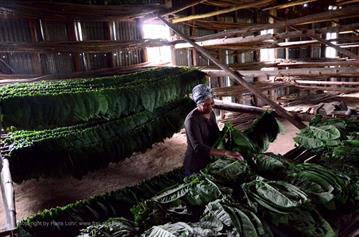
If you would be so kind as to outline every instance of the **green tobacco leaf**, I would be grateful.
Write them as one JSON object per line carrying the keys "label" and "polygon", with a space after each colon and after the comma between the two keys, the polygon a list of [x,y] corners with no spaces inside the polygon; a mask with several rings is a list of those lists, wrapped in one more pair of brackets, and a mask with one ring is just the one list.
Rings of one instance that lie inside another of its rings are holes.
{"label": "green tobacco leaf", "polygon": [[[201,220],[201,222],[211,220],[215,223],[220,222],[229,228],[233,228],[234,227],[239,236],[257,237],[258,236],[256,228],[247,214],[238,208],[227,205],[219,200],[215,200],[217,201],[212,202],[207,205],[204,213],[204,217]],[[218,229],[219,231],[222,229]]]}
{"label": "green tobacco leaf", "polygon": [[297,135],[294,139],[294,140],[297,144],[302,146],[308,149],[313,149],[323,147],[325,146],[324,142],[318,139],[309,137],[302,135]]}
{"label": "green tobacco leaf", "polygon": [[170,203],[176,201],[181,198],[185,196],[189,191],[192,184],[190,183],[186,183],[175,187],[175,188],[168,190],[152,198],[154,201],[162,203]]}
{"label": "green tobacco leaf", "polygon": [[192,227],[186,223],[182,222],[176,222],[178,223],[171,224],[171,223],[163,225],[158,226],[154,226],[150,229],[144,232],[141,236],[142,237],[191,237],[194,231]]}
{"label": "green tobacco leaf", "polygon": [[236,161],[232,159],[227,159],[223,158],[221,159],[217,159],[206,167],[205,172],[216,177],[217,178],[223,181],[229,182],[244,181],[249,175],[249,169],[246,163],[244,162]]}
{"label": "green tobacco leaf", "polygon": [[326,125],[328,126],[324,126],[316,127],[310,126],[309,129],[311,130],[314,137],[319,139],[322,140],[332,140],[339,139],[341,135],[339,130],[334,126],[330,125]]}

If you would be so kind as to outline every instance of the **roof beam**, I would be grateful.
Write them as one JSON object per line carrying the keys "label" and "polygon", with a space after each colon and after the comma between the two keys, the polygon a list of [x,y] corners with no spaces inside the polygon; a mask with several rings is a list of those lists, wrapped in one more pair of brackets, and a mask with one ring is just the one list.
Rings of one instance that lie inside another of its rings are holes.
{"label": "roof beam", "polygon": [[[332,43],[329,41],[325,39],[321,38],[321,36],[315,33],[304,32],[304,35],[320,42],[321,43],[331,47],[335,49],[342,54],[351,58],[359,60],[359,55],[355,54],[350,51]],[[265,13],[272,18],[276,21],[281,23],[284,22],[283,20],[270,14]],[[300,32],[301,31],[297,28],[291,25],[292,26],[288,26],[296,31]]]}
{"label": "roof beam", "polygon": [[199,19],[207,18],[232,12],[242,9],[253,8],[257,8],[266,5],[274,0],[264,0],[262,1],[255,1],[250,3],[242,4],[238,6],[232,7],[211,12],[202,14],[194,15],[178,18],[173,19],[172,22],[173,23],[175,24],[188,21]]}
{"label": "roof beam", "polygon": [[264,11],[276,9],[282,9],[291,7],[299,5],[303,5],[308,3],[317,1],[319,0],[296,0],[298,1],[289,2],[272,6],[262,9]]}
{"label": "roof beam", "polygon": [[174,32],[187,41],[192,44],[194,48],[211,61],[223,70],[233,80],[237,82],[250,91],[256,96],[264,102],[270,105],[277,113],[285,118],[298,128],[301,129],[305,128],[307,126],[299,120],[298,120],[279,105],[255,89],[251,84],[244,80],[243,74],[242,75],[223,64],[204,49],[192,41],[186,36],[175,28],[175,26],[166,20],[159,16],[158,16],[163,22],[171,28]]}
{"label": "roof beam", "polygon": [[350,6],[352,7],[341,8],[343,9],[332,10],[307,16],[301,17],[271,24],[259,24],[239,29],[223,31],[221,32],[196,38],[196,40],[204,40],[215,39],[237,35],[248,35],[262,30],[284,28],[289,26],[296,25],[307,24],[315,22],[331,21],[334,19],[338,19],[349,18],[354,17],[359,15],[359,6]]}
{"label": "roof beam", "polygon": [[[291,77],[289,76],[313,77],[358,77],[359,73],[359,67],[353,67],[327,68],[302,68],[292,69],[258,70],[239,70],[236,72],[244,76],[263,77],[276,76],[278,77],[283,76]],[[211,76],[222,77],[228,75],[225,71],[217,69],[205,69],[201,70]]]}

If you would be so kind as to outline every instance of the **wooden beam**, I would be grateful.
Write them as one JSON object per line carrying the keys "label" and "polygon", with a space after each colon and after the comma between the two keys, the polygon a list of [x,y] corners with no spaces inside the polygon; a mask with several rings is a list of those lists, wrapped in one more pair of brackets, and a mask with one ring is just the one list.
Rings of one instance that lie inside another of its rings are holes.
{"label": "wooden beam", "polygon": [[279,4],[265,8],[261,9],[264,11],[276,9],[282,9],[291,7],[299,5],[303,5],[311,2],[315,2],[319,0],[297,0],[297,1],[282,3],[283,4]]}
{"label": "wooden beam", "polygon": [[[112,21],[108,22],[104,22],[104,28],[105,40],[111,41],[115,40],[114,32],[113,31],[113,27],[112,27],[114,23],[115,22]],[[109,68],[110,67],[114,67],[115,65],[115,59],[113,53],[110,51],[109,50],[107,60]]]}
{"label": "wooden beam", "polygon": [[333,11],[328,11],[311,15],[287,20],[282,22],[278,22],[271,24],[259,24],[239,29],[223,31],[221,32],[196,38],[196,40],[204,40],[215,39],[237,35],[247,35],[264,30],[270,29],[274,29],[283,28],[293,25],[309,24],[315,22],[331,21],[334,19],[338,19],[354,17],[359,15],[359,6],[354,6],[350,7],[344,8]]}
{"label": "wooden beam", "polygon": [[202,3],[206,2],[208,0],[191,0],[189,3],[183,6],[179,7],[176,9],[171,9],[167,12],[163,14],[160,15],[165,16],[175,14],[179,12],[183,11],[189,8],[193,7]]}
{"label": "wooden beam", "polygon": [[358,92],[359,90],[359,88],[355,88],[341,87],[337,87],[329,86],[331,87],[317,86],[309,86],[297,85],[293,85],[297,88],[309,90],[320,91],[329,91],[346,92],[346,93],[353,92]]}
{"label": "wooden beam", "polygon": [[337,6],[341,6],[354,3],[358,3],[359,1],[359,0],[349,0],[347,1],[341,1],[336,3]]}
{"label": "wooden beam", "polygon": [[248,23],[246,23],[240,22],[242,23],[236,22],[237,23],[220,21],[201,20],[200,20],[194,20],[187,23],[183,23],[187,25],[194,26],[192,25],[202,28],[216,30],[239,29],[237,28],[247,27],[253,24]]}
{"label": "wooden beam", "polygon": [[[34,43],[4,43],[0,44],[0,52],[79,52],[77,53],[85,52],[89,53],[104,52],[112,52],[118,49],[140,48],[153,47],[157,47],[167,45],[171,45],[171,43],[166,40],[158,39],[144,39],[142,40],[131,40],[127,41],[107,40],[76,41],[46,41]],[[73,26],[69,26],[68,30],[72,30]]]}
{"label": "wooden beam", "polygon": [[[77,39],[76,40],[76,35],[75,22],[69,21],[71,22],[66,22],[66,28],[67,32],[68,40],[71,41],[75,42]],[[81,70],[81,64],[80,53],[78,52],[73,52],[72,55],[73,67],[75,72],[80,72]]]}
{"label": "wooden beam", "polygon": [[148,63],[140,63],[142,64],[137,64],[129,66],[124,66],[113,68],[104,68],[88,71],[75,72],[71,73],[59,74],[19,74],[0,74],[0,84],[23,83],[38,81],[46,80],[50,80],[80,78],[92,77],[101,76],[105,76],[117,74],[126,74],[140,71],[152,68]]}
{"label": "wooden beam", "polygon": [[0,17],[7,18],[11,17],[26,18],[48,20],[75,20],[98,21],[109,21],[134,18],[149,15],[156,14],[164,8],[154,4],[146,4],[146,6],[140,5],[123,5],[119,6],[109,5],[100,5],[78,4],[53,2],[37,1],[20,1],[14,0],[10,1],[6,0],[0,0]]}
{"label": "wooden beam", "polygon": [[259,107],[246,105],[235,103],[230,102],[226,102],[222,100],[214,99],[214,108],[217,109],[230,111],[235,112],[252,113],[257,114],[261,114],[266,111],[270,111],[272,110],[267,110]]}
{"label": "wooden beam", "polygon": [[[203,47],[211,46],[224,45],[228,45],[237,44],[235,45],[241,44],[245,44],[257,42],[262,42],[266,40],[270,40],[274,38],[274,34],[268,34],[266,35],[252,36],[242,37],[224,38],[218,39],[214,39],[202,41],[196,41],[196,44]],[[187,48],[193,47],[194,46],[189,43],[175,43],[175,47],[176,49]]]}
{"label": "wooden beam", "polygon": [[[233,85],[235,86],[224,87],[220,87],[212,88],[214,95],[219,97],[224,96],[236,96],[241,95],[244,93],[248,93],[249,91],[241,86],[239,85]],[[269,91],[274,90],[279,88],[290,87],[294,85],[290,83],[279,83],[275,82],[275,83],[267,81],[265,82],[256,82],[252,85],[259,91]]]}
{"label": "wooden beam", "polygon": [[[320,41],[307,41],[283,42],[276,44],[276,40],[282,39],[295,38],[302,37],[308,34],[325,33],[333,31],[337,31],[351,29],[359,29],[359,24],[355,23],[347,26],[330,27],[326,27],[314,30],[305,30],[279,33],[253,36],[237,37],[214,39],[207,40],[201,41],[196,41],[197,44],[205,47],[223,45],[233,45],[237,46],[242,45],[249,45],[255,47],[258,45],[253,45],[256,43],[263,47],[268,47],[272,48],[279,47],[288,47],[299,46],[318,43]],[[192,47],[192,45],[181,40],[171,42],[175,44],[175,48],[187,48]],[[338,39],[335,40],[338,41]]]}
{"label": "wooden beam", "polygon": [[226,72],[227,75],[234,80],[239,83],[244,87],[252,92],[256,96],[264,102],[268,104],[279,114],[290,121],[294,125],[300,129],[304,128],[307,126],[300,121],[297,120],[284,109],[279,105],[274,102],[261,93],[256,90],[253,86],[244,80],[242,75],[235,71],[229,68],[211,55],[204,49],[189,39],[182,33],[177,30],[174,26],[166,20],[159,16],[158,16],[163,22],[171,28],[174,32],[187,41],[193,45],[193,47],[219,67]]}
{"label": "wooden beam", "polygon": [[351,82],[333,81],[317,81],[299,80],[295,80],[295,83],[305,85],[305,84],[314,85],[332,85],[349,86],[359,86],[359,82]]}
{"label": "wooden beam", "polygon": [[[342,54],[351,58],[359,60],[359,55],[355,54],[350,51],[343,48],[337,45],[336,45],[325,39],[321,38],[320,34],[319,36],[318,34],[305,32],[304,35],[311,38],[316,40],[322,43],[335,49]],[[269,16],[278,22],[284,22],[283,20],[277,17],[270,14],[264,13]],[[291,28],[299,32],[301,31],[297,28],[293,26],[288,26]]]}
{"label": "wooden beam", "polygon": [[249,3],[239,5],[239,6],[232,7],[225,9],[220,10],[202,14],[194,15],[178,18],[173,19],[172,22],[173,23],[175,24],[188,21],[199,19],[207,18],[232,12],[242,9],[255,8],[261,7],[270,3],[274,1],[272,0],[265,0],[263,1],[257,1]]}
{"label": "wooden beam", "polygon": [[282,62],[275,65],[276,67],[281,68],[285,67],[294,68],[300,68],[307,67],[305,68],[312,67],[317,67],[324,66],[322,67],[333,66],[359,66],[359,61],[354,60],[350,60],[348,61],[341,61],[323,62],[300,62],[302,61],[294,62]]}
{"label": "wooden beam", "polygon": [[[339,68],[314,68],[292,69],[258,70],[238,70],[237,72],[245,76],[261,77],[276,76],[287,76],[287,77],[291,76],[314,77],[324,77],[322,76],[331,77],[358,77],[359,73],[359,67],[341,67]],[[209,70],[203,69],[205,70],[201,70],[211,76],[216,76],[220,77],[228,75],[224,70]]]}
{"label": "wooden beam", "polygon": [[6,226],[6,230],[12,230],[16,228],[16,219],[15,198],[13,184],[10,171],[10,167],[8,159],[4,158],[5,157],[0,156],[1,166],[1,172],[0,177],[1,181],[0,183],[4,210],[6,219],[5,220]]}
{"label": "wooden beam", "polygon": [[329,41],[322,38],[318,35],[314,34],[311,34],[307,33],[306,35],[322,43],[335,49],[340,53],[351,58],[359,60],[359,55],[356,54],[351,52],[352,51],[346,50],[346,49],[334,44]]}
{"label": "wooden beam", "polygon": [[[40,41],[39,40],[38,34],[39,32],[39,24],[38,20],[30,19],[28,20],[30,32],[31,34],[32,42],[35,44]],[[32,65],[33,73],[37,74],[41,74],[42,72],[41,62],[40,53],[36,52],[31,55],[32,59]]]}

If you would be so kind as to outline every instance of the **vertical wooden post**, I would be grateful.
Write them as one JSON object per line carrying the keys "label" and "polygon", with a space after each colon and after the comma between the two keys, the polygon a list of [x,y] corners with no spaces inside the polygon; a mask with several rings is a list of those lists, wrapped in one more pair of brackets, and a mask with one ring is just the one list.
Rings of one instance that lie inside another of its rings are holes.
{"label": "vertical wooden post", "polygon": [[[76,34],[75,26],[75,22],[71,21],[66,23],[67,29],[68,40],[71,41],[77,41]],[[81,71],[81,67],[80,54],[75,52],[72,53],[72,58],[74,65],[74,70],[75,72],[79,72]]]}
{"label": "vertical wooden post", "polygon": [[6,230],[12,230],[16,228],[16,216],[15,201],[15,197],[11,175],[9,165],[9,160],[2,157],[0,157],[2,163],[1,176],[1,191],[3,200],[5,216],[6,220]]}
{"label": "vertical wooden post", "polygon": [[[29,19],[28,21],[31,35],[32,41],[33,42],[39,42],[39,23],[38,21],[33,19]],[[42,74],[41,61],[40,53],[33,53],[32,56],[32,68],[34,73],[37,74]]]}
{"label": "vertical wooden post", "polygon": [[[15,229],[16,229],[16,216],[15,199],[15,195],[13,187],[13,184],[10,171],[9,163],[8,159],[6,159],[0,155],[0,172],[1,170],[0,177],[0,186],[4,207],[6,226],[6,230],[11,231]],[[0,138],[1,140],[1,136],[2,124],[0,121]],[[1,114],[1,109],[0,112]]]}
{"label": "vertical wooden post", "polygon": [[[113,40],[115,39],[113,29],[113,21],[108,21],[110,22],[104,22],[104,28],[105,40]],[[113,52],[106,52],[109,54],[107,58],[108,62],[108,66],[112,68],[115,66],[115,61],[114,57]]]}
{"label": "vertical wooden post", "polygon": [[250,91],[256,96],[263,101],[271,106],[277,113],[285,118],[299,129],[305,128],[307,126],[302,122],[295,118],[279,105],[273,101],[269,99],[255,88],[251,84],[244,80],[243,75],[242,75],[228,67],[215,58],[206,50],[190,39],[185,35],[176,29],[175,26],[160,16],[157,17],[160,19],[181,37],[189,43],[198,50],[201,54],[209,59],[216,65],[222,69],[225,72],[234,80],[241,84],[245,88]]}
{"label": "vertical wooden post", "polygon": [[[197,50],[193,48],[192,51],[192,56],[193,66],[198,66],[198,54]],[[191,35],[192,37],[197,36],[197,31],[194,24],[191,27]],[[191,11],[193,16],[194,15],[196,14],[195,7],[196,6],[192,6]]]}
{"label": "vertical wooden post", "polygon": [[[140,39],[144,39],[143,23],[143,21],[141,20],[136,20],[136,26],[139,33],[140,31]],[[144,48],[142,49],[141,49],[143,53],[143,60],[144,62],[148,62],[148,57],[147,50],[148,49]],[[170,46],[173,47],[174,50],[174,46]]]}

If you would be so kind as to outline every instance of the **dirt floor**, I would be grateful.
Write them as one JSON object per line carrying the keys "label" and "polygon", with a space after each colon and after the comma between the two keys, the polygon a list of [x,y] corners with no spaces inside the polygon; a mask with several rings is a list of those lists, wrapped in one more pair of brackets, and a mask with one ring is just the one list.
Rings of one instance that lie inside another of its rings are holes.
{"label": "dirt floor", "polygon": [[[127,186],[135,184],[144,179],[149,178],[173,169],[182,165],[183,157],[186,146],[186,139],[183,131],[176,134],[171,138],[166,140],[162,143],[155,144],[153,148],[141,154],[135,154],[129,158],[117,164],[111,164],[108,168],[91,173],[79,180],[73,178],[29,180],[20,184],[15,184],[17,217],[18,221],[23,219],[43,209],[57,206],[61,206],[78,200],[87,198],[91,196],[98,195]],[[282,154],[294,147],[293,140],[293,136],[299,131],[294,126],[285,121],[281,121],[284,129],[275,142],[270,147],[268,151]],[[0,223],[2,227],[4,223],[4,213],[1,204],[0,215]]]}

